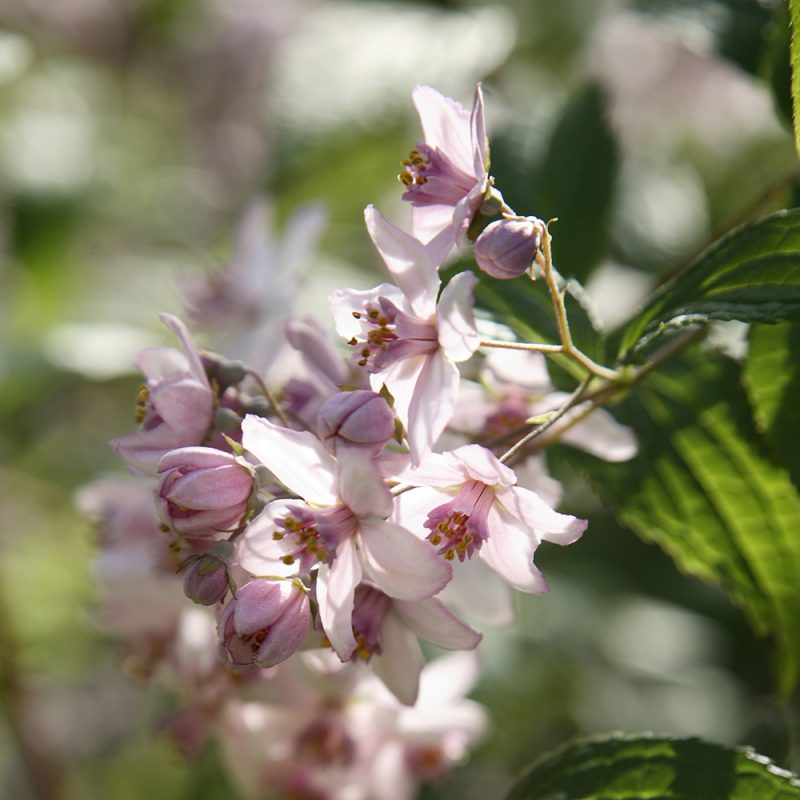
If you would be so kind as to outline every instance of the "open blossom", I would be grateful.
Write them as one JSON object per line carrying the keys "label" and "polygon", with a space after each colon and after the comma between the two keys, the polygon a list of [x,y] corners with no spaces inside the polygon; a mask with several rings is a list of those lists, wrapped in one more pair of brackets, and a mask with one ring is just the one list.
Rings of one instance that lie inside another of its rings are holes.
{"label": "open blossom", "polygon": [[393,508],[393,500],[371,458],[354,448],[345,448],[346,458],[334,459],[312,434],[278,427],[263,418],[248,415],[243,422],[243,445],[288,488],[306,501],[277,500],[267,505],[238,541],[239,564],[253,575],[293,576],[316,570],[316,592],[322,628],[341,660],[348,660],[358,645],[351,630],[355,589],[365,576],[390,597],[405,600],[420,600],[437,594],[453,575],[449,564],[437,558],[434,552],[405,528],[386,521]]}
{"label": "open blossom", "polygon": [[407,188],[402,197],[413,204],[412,218],[414,235],[434,249],[441,262],[453,246],[460,243],[483,200],[489,184],[488,169],[488,149],[484,117],[483,99],[480,85],[476,88],[472,110],[468,111],[459,103],[428,86],[419,85],[414,88],[412,96],[420,118],[425,138],[424,143],[419,143],[403,164],[406,170],[398,176]]}
{"label": "open blossom", "polygon": [[148,381],[140,391],[137,421],[141,422],[141,431],[113,439],[111,445],[130,466],[155,475],[160,458],[167,452],[176,448],[201,444],[208,434],[212,423],[214,406],[213,393],[197,350],[187,330],[181,321],[172,315],[162,314],[161,319],[172,330],[183,346],[183,353],[172,348],[152,347],[141,351],[137,358],[137,366]]}
{"label": "open blossom", "polygon": [[476,279],[471,272],[455,275],[438,297],[441,284],[430,249],[411,236],[387,222],[371,205],[365,212],[368,231],[398,286],[383,284],[369,291],[338,290],[331,294],[331,300],[337,331],[353,346],[355,362],[370,373],[370,382],[375,392],[385,385],[394,399],[394,410],[405,427],[412,458],[416,464],[430,451],[455,411],[460,378],[457,363],[469,358],[480,345],[472,311],[472,289]]}
{"label": "open blossom", "polygon": [[[587,525],[586,521],[555,512],[534,492],[517,486],[515,473],[503,464],[488,450],[478,445],[467,445],[447,453],[429,455],[421,467],[403,476],[404,481],[419,487],[398,495],[395,519],[412,530],[429,544],[445,561],[462,563],[478,557],[514,589],[529,593],[544,593],[550,588],[533,562],[534,552],[543,540],[566,546],[581,536]],[[491,616],[491,610],[457,602],[457,606],[476,617]],[[470,588],[464,585],[453,587],[460,597],[470,594]],[[483,586],[480,592],[471,594],[477,599],[489,594]],[[441,596],[448,603],[453,596],[445,593]],[[454,572],[454,585],[459,579],[459,569]],[[474,577],[474,570],[464,577]]]}

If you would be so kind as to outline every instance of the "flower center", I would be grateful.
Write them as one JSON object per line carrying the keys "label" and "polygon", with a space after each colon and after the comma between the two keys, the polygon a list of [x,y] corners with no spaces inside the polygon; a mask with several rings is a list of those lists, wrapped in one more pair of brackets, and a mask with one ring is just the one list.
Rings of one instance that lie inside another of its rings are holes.
{"label": "flower center", "polygon": [[370,301],[365,303],[363,312],[355,311],[352,316],[363,324],[361,336],[351,338],[348,344],[355,349],[353,356],[357,365],[364,368],[369,372],[379,371],[391,364],[403,359],[432,353],[439,347],[437,329],[433,322],[412,316],[400,309],[388,298],[381,296],[376,302]]}
{"label": "flower center", "polygon": [[332,563],[339,543],[353,534],[357,528],[357,519],[350,509],[344,505],[340,505],[317,511],[299,506],[288,507],[289,513],[282,519],[276,521],[278,528],[272,535],[277,542],[288,538],[288,552],[280,559],[289,566],[299,559],[301,563],[301,571],[308,571],[318,562]]}
{"label": "flower center", "polygon": [[417,206],[444,205],[455,206],[472,191],[478,179],[475,175],[467,173],[453,163],[450,157],[440,151],[425,144],[419,144],[410,153],[408,158],[401,163],[405,170],[397,176],[406,188],[402,198]]}
{"label": "flower center", "polygon": [[471,558],[480,548],[489,533],[487,523],[488,513],[494,500],[494,494],[486,484],[473,480],[467,482],[452,501],[432,510],[424,524],[431,532],[426,538],[446,560],[451,561],[457,558],[462,562],[467,558]]}

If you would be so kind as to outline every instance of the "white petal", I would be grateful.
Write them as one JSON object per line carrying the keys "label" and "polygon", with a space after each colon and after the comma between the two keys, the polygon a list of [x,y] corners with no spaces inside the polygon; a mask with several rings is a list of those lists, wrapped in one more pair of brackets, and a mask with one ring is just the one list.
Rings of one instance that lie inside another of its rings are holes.
{"label": "white petal", "polygon": [[362,572],[353,538],[351,537],[342,542],[337,549],[332,566],[322,565],[317,574],[316,595],[322,627],[333,648],[342,661],[348,661],[357,645],[352,630],[352,618],[355,588],[361,580]]}
{"label": "white petal", "polygon": [[441,94],[430,86],[416,85],[412,92],[413,101],[417,109],[425,137],[425,143],[440,150],[449,157],[457,167],[467,174],[472,173],[474,165],[471,130],[470,113],[458,102]]}
{"label": "white petal", "polygon": [[540,572],[533,564],[533,556],[537,543],[522,523],[507,513],[500,513],[493,507],[489,520],[490,532],[488,539],[483,543],[480,552],[480,557],[513,587],[524,592],[538,594],[548,591],[549,587]]}
{"label": "white petal", "polygon": [[[605,461],[614,462],[626,461],[634,457],[638,450],[638,441],[632,429],[617,422],[611,414],[603,409],[596,409],[586,418],[565,432],[561,438],[562,442],[579,448]],[[575,413],[579,413],[582,406],[575,408]],[[569,414],[565,416],[565,421],[569,419]]]}
{"label": "white petal", "polygon": [[437,319],[438,339],[441,346],[452,361],[459,362],[469,359],[478,348],[480,341],[473,312],[473,288],[478,279],[472,272],[466,271],[453,277],[443,291],[436,312]]}
{"label": "white petal", "polygon": [[534,492],[548,505],[552,508],[556,508],[560,503],[563,496],[563,488],[561,483],[553,478],[547,471],[545,458],[543,452],[529,456],[520,464],[515,467],[518,487],[528,489]]}
{"label": "white petal", "polygon": [[288,500],[275,500],[267,505],[247,527],[244,533],[236,542],[238,563],[251,575],[263,577],[272,576],[290,577],[298,574],[298,562],[286,565],[281,559],[290,554],[294,548],[291,538],[274,539],[273,534],[278,528],[276,521],[286,516],[290,507],[305,507],[305,503]]}
{"label": "white petal", "polygon": [[149,381],[158,382],[171,375],[189,372],[189,363],[185,355],[174,348],[155,346],[145,348],[136,355],[136,365],[139,370]]}
{"label": "white petal", "polygon": [[453,578],[437,597],[445,604],[481,627],[506,627],[514,623],[515,615],[513,594],[508,584],[479,557],[473,557],[455,565]]}
{"label": "white petal", "polygon": [[451,565],[438,555],[432,546],[403,527],[374,518],[360,521],[362,555],[367,573],[379,588],[391,597],[408,600],[417,600],[433,596],[443,588],[453,575]]}
{"label": "white petal", "polygon": [[400,702],[406,705],[412,705],[416,702],[419,686],[419,677],[424,665],[424,660],[419,644],[414,636],[404,627],[395,614],[390,611],[385,618],[381,630],[382,654],[374,656],[370,662],[375,673]]}
{"label": "white petal", "polygon": [[433,263],[441,266],[455,244],[456,237],[453,219],[455,209],[450,205],[432,205],[428,206],[416,206],[411,208],[411,229],[414,237],[425,243],[426,247]]}
{"label": "white petal", "polygon": [[535,493],[529,490],[517,487],[495,492],[497,501],[524,525],[533,531],[538,541],[547,541],[562,545],[568,545],[579,539],[588,525],[587,521],[573,516],[556,512]]}
{"label": "white petal", "polygon": [[452,495],[429,487],[421,487],[403,492],[395,497],[394,504],[394,510],[391,521],[405,528],[421,539],[425,539],[430,531],[423,526],[430,511],[452,499]]}
{"label": "white petal", "polygon": [[457,487],[461,485],[468,477],[462,464],[456,459],[451,458],[448,454],[428,453],[418,467],[408,468],[397,477],[401,483],[407,483],[417,486]]}
{"label": "white petal", "polygon": [[325,450],[317,438],[312,433],[292,430],[274,425],[266,419],[248,414],[242,423],[242,445],[263,464],[289,489],[310,502],[322,506],[333,505],[337,499],[335,488],[335,461]]}
{"label": "white petal", "polygon": [[385,262],[395,281],[407,298],[415,314],[423,319],[429,319],[434,313],[440,282],[436,269],[438,265],[432,261],[430,254],[422,242],[388,222],[371,204],[365,210],[365,219],[370,236]]}
{"label": "white petal", "polygon": [[441,601],[435,598],[429,598],[424,600],[415,602],[396,600],[394,606],[398,614],[408,627],[425,640],[441,648],[451,650],[466,650],[475,648],[482,639],[482,635],[474,630],[449,611]]}
{"label": "white petal", "polygon": [[465,476],[486,484],[490,486],[506,487],[516,484],[516,476],[512,470],[501,462],[491,451],[481,445],[469,444],[458,448],[446,455],[460,464]]}
{"label": "white petal", "polygon": [[484,106],[481,84],[477,84],[475,93],[470,121],[471,129],[471,139],[473,147],[473,167],[475,175],[480,175],[487,170],[488,147],[485,123]]}
{"label": "white petal", "polygon": [[425,362],[417,380],[408,410],[408,421],[406,430],[412,461],[416,465],[429,453],[452,417],[456,406],[460,376],[457,366],[440,350],[424,358]]}
{"label": "white petal", "polygon": [[428,663],[421,677],[420,694],[420,702],[432,706],[446,706],[454,703],[470,692],[478,682],[480,675],[479,654],[473,651],[466,651],[441,656]]}
{"label": "white petal", "polygon": [[357,517],[373,515],[383,518],[389,517],[393,509],[393,498],[374,459],[365,448],[340,444],[337,449],[336,470],[336,479],[338,495]]}

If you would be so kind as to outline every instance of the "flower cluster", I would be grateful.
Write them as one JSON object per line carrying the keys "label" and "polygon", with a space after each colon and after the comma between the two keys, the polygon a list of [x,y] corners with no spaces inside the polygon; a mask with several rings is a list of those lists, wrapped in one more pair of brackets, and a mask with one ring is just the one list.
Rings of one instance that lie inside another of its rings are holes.
{"label": "flower cluster", "polygon": [[[182,689],[185,707],[163,723],[190,754],[211,733],[219,737],[233,773],[249,797],[410,798],[421,781],[435,779],[484,733],[485,718],[481,708],[463,698],[477,676],[474,652],[483,636],[471,626],[506,624],[513,619],[513,590],[537,595],[549,589],[533,558],[542,541],[568,546],[583,534],[587,521],[553,510],[558,497],[536,447],[522,451],[518,473],[495,442],[549,414],[552,432],[600,457],[627,459],[636,451],[633,436],[609,416],[551,388],[540,352],[501,351],[524,360],[511,367],[497,352],[483,361],[483,383],[462,380],[462,368],[484,343],[473,315],[474,272],[464,271],[444,284],[438,271],[454,249],[474,240],[477,264],[490,275],[507,280],[533,268],[548,234],[542,221],[513,215],[492,186],[481,89],[477,88],[471,112],[427,86],[413,90],[425,137],[403,163],[404,198],[414,207],[412,232],[396,227],[370,205],[365,212],[366,228],[392,279],[368,290],[339,289],[329,298],[339,346],[330,341],[322,320],[290,319],[281,327],[262,325],[272,338],[260,351],[295,353],[292,369],[268,370],[199,351],[183,322],[162,315],[182,349],[152,348],[140,354],[138,365],[145,378],[135,413],[141,429],[111,442],[139,482],[102,482],[86,489],[81,502],[104,531],[99,571],[107,599],[106,621],[124,635],[139,669],[148,674],[165,663]],[[255,301],[231,281],[215,283],[215,308],[233,309],[244,301],[251,319]],[[457,653],[425,664],[420,640]],[[484,227],[483,216],[500,212],[503,218]],[[174,591],[179,581],[192,606]],[[272,259],[264,270],[281,270]]]}

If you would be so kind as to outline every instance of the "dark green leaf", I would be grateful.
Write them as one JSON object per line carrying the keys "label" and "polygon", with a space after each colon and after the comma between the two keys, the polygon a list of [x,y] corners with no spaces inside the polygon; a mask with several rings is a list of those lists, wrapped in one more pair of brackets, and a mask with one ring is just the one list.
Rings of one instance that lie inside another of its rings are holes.
{"label": "dark green leaf", "polygon": [[791,774],[772,765],[769,760],[746,749],[736,749],[706,742],[696,738],[681,739],[613,735],[575,742],[543,757],[524,775],[507,796],[506,800],[671,800],[794,800],[800,797],[800,785]]}
{"label": "dark green leaf", "polygon": [[694,322],[714,319],[772,323],[787,320],[800,322],[800,209],[779,212],[758,222],[738,229],[720,240],[704,253],[689,267],[663,287],[650,302],[627,326],[622,336],[620,355],[625,356],[641,350],[665,330]]}
{"label": "dark green leaf", "polygon": [[562,275],[584,280],[596,264],[608,254],[610,221],[618,163],[617,146],[606,119],[604,96],[599,87],[591,85],[573,98],[553,132],[542,167],[536,214],[544,218],[558,217],[559,221],[552,229],[554,261]]}
{"label": "dark green leaf", "polygon": [[796,485],[800,486],[800,416],[797,412],[800,395],[800,326],[790,323],[783,323],[776,325],[753,325],[750,329],[748,354],[743,376],[749,398],[754,410],[755,421],[760,431],[766,434],[773,452],[778,461],[788,469]]}
{"label": "dark green leaf", "polygon": [[773,463],[752,423],[750,408],[740,382],[740,366],[728,359],[694,356],[650,375],[617,411],[618,418],[632,426],[640,439],[638,457],[623,464],[607,464],[570,450],[568,457],[585,471],[598,493],[622,522],[646,540],[657,542],[683,570],[726,589],[745,610],[758,633],[772,633],[778,640],[780,689],[787,695],[800,675],[800,591],[800,497],[787,472]]}

